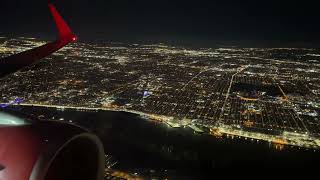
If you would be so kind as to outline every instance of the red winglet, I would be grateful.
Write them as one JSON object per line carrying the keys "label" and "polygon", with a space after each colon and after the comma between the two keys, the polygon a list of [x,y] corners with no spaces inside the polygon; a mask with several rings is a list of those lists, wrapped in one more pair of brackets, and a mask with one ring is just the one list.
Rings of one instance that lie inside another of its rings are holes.
{"label": "red winglet", "polygon": [[55,22],[59,32],[59,37],[60,39],[71,38],[72,41],[76,41],[77,38],[76,37],[72,32],[67,24],[63,19],[54,6],[50,3],[48,5]]}
{"label": "red winglet", "polygon": [[68,26],[59,14],[55,8],[52,4],[49,4],[49,8],[52,14],[59,32],[59,36],[57,40],[50,42],[39,47],[38,47],[25,51],[0,59],[0,78],[1,78],[7,75],[15,72],[31,64],[36,62],[45,57],[60,49],[69,43],[77,40],[76,36],[73,34]]}

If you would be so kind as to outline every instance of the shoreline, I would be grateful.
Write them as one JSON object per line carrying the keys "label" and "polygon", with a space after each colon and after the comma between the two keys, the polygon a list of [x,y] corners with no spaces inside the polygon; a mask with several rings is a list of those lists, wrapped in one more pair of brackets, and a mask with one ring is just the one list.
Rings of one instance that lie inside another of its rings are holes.
{"label": "shoreline", "polygon": [[184,121],[179,123],[175,122],[171,122],[176,118],[161,115],[151,114],[141,112],[124,108],[110,108],[102,107],[98,108],[90,107],[63,106],[56,105],[38,104],[34,104],[23,103],[12,105],[15,106],[38,107],[55,108],[58,110],[62,110],[68,109],[80,111],[86,110],[87,111],[107,111],[122,112],[131,113],[139,116],[143,119],[164,123],[173,128],[189,128],[193,129],[196,133],[202,133],[214,136],[218,138],[224,136],[229,137],[229,136],[233,137],[234,136],[252,140],[268,142],[273,144],[277,146],[293,146],[301,148],[312,149],[316,150],[320,149],[320,140],[307,134],[303,134],[283,131],[281,135],[275,135],[256,132],[246,131],[241,130],[228,125],[221,124],[223,125],[209,127],[203,126],[195,123],[189,122]]}

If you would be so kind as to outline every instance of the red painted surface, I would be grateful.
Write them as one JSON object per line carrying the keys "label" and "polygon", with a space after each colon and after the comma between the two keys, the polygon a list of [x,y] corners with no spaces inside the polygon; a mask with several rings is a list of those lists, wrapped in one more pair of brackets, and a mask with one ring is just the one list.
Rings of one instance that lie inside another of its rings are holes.
{"label": "red painted surface", "polygon": [[0,180],[28,180],[29,178],[35,163],[39,155],[41,146],[41,142],[37,135],[33,131],[31,127],[27,125],[28,126],[12,127],[0,127],[0,164],[4,166],[4,169],[0,171]]}
{"label": "red painted surface", "polygon": [[63,47],[69,43],[77,40],[76,36],[72,33],[69,27],[60,15],[52,4],[49,4],[49,7],[57,27],[59,32],[59,36],[57,40],[46,44],[36,48],[19,53],[11,56],[0,59],[0,78],[7,75],[15,72],[33,63],[38,61],[43,58],[46,57],[51,54]]}
{"label": "red painted surface", "polygon": [[55,7],[51,4],[49,3],[48,5],[52,15],[54,19],[59,32],[60,38],[62,37],[66,37],[71,35],[72,33],[69,27],[58,12],[57,11]]}
{"label": "red painted surface", "polygon": [[[28,180],[33,169],[34,165],[38,158],[41,151],[41,141],[35,131],[33,131],[32,126],[26,125],[27,126],[0,127],[0,180]],[[45,57],[58,50],[72,41],[76,41],[77,37],[73,34],[68,26],[56,10],[53,5],[49,4],[50,10],[53,16],[59,31],[59,38],[55,41],[27,51],[1,59],[0,60],[0,78],[4,76],[17,71],[22,68],[31,64]]]}

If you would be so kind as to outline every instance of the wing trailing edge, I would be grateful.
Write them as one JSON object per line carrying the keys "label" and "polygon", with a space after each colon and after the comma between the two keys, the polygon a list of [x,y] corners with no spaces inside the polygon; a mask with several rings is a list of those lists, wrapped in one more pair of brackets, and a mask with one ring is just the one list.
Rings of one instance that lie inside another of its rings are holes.
{"label": "wing trailing edge", "polygon": [[56,24],[59,34],[58,38],[54,41],[33,49],[28,50],[11,56],[0,59],[0,78],[1,78],[7,75],[15,72],[19,70],[36,62],[60,49],[71,42],[76,41],[77,37],[73,34],[71,30],[67,24],[63,19],[56,9],[52,4],[48,4],[50,10]]}

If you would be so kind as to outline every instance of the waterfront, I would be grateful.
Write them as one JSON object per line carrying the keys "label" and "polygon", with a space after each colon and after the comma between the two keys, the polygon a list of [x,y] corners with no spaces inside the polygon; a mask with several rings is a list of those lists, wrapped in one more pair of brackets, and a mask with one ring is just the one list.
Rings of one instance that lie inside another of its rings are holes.
{"label": "waterfront", "polygon": [[114,168],[126,171],[132,173],[137,173],[146,177],[176,178],[177,177],[185,179],[187,177],[191,178],[208,177],[217,172],[217,168],[262,168],[271,167],[276,168],[291,167],[300,168],[313,167],[313,162],[320,161],[320,155],[318,150],[309,149],[280,145],[274,145],[267,142],[247,139],[234,136],[228,138],[224,136],[219,137],[206,134],[200,134],[196,133],[190,128],[172,128],[165,124],[140,118],[138,115],[122,112],[98,111],[91,111],[59,110],[52,108],[19,106],[13,111],[25,114],[30,118],[58,120],[77,124],[83,126],[97,134],[104,143],[106,153],[112,156],[117,163]]}

